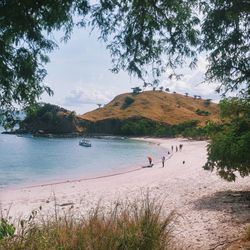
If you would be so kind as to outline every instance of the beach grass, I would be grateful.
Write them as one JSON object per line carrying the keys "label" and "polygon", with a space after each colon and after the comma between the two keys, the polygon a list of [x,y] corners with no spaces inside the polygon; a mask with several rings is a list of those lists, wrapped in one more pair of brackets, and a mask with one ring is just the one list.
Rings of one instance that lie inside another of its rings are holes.
{"label": "beach grass", "polygon": [[119,202],[115,202],[113,206],[103,210],[99,204],[84,216],[75,216],[72,208],[62,213],[55,207],[55,214],[50,217],[39,217],[37,212],[33,212],[28,220],[19,220],[19,227],[13,235],[6,235],[0,242],[0,249],[21,250],[38,250],[42,249],[53,250],[71,250],[75,249],[80,250],[84,249],[93,250],[111,250],[116,249],[123,250],[127,249],[150,250],[162,250],[173,249],[171,232],[172,233],[175,215],[172,211],[167,217],[162,214],[162,206],[156,204],[156,202],[150,200],[148,196],[143,200],[124,203]]}
{"label": "beach grass", "polygon": [[250,241],[250,225],[249,223],[246,227],[245,232],[245,239],[249,241]]}

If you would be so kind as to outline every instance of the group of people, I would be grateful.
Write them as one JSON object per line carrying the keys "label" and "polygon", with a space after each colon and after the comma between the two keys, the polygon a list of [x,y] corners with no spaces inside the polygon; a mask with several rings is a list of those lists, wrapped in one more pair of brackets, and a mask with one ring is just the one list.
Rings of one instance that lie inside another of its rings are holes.
{"label": "group of people", "polygon": [[[177,151],[175,152],[182,151],[183,145],[184,144],[179,144],[179,146],[176,146],[175,150]],[[152,157],[149,156],[147,157],[149,162],[149,167],[152,167],[153,165],[152,161]],[[166,167],[165,166],[166,157],[164,156],[162,156],[162,167]],[[172,155],[174,151],[174,147],[173,145],[171,147],[172,153]],[[171,154],[168,150],[167,153],[169,155]],[[185,162],[186,161],[183,161],[183,165]]]}

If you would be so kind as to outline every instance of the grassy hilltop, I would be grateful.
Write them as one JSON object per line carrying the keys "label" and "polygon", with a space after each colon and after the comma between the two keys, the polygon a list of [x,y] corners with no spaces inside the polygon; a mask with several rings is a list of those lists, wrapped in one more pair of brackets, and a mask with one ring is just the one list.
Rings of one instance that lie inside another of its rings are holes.
{"label": "grassy hilltop", "polygon": [[197,136],[201,136],[200,131],[197,135],[197,130],[205,126],[208,121],[213,122],[219,122],[219,116],[218,105],[207,100],[190,97],[175,93],[168,93],[160,91],[146,91],[138,94],[128,93],[122,94],[117,96],[109,103],[103,107],[79,116],[78,117],[84,121],[87,133],[96,133],[117,134],[139,136],[145,135],[160,136],[171,136],[181,135],[190,137]]}
{"label": "grassy hilltop", "polygon": [[[219,121],[218,110],[217,104],[213,103],[209,103],[203,99],[195,99],[192,97],[187,97],[183,95],[175,93],[169,93],[158,91],[146,91],[136,95],[129,93],[125,93],[117,96],[109,103],[102,108],[99,108],[95,110],[84,114],[79,117],[83,119],[94,122],[110,119],[114,119],[125,120],[135,118],[143,118],[168,125],[172,125],[181,123],[192,120],[199,120],[200,124],[204,125],[206,121]],[[206,115],[198,114],[197,110],[206,111],[210,114]]]}

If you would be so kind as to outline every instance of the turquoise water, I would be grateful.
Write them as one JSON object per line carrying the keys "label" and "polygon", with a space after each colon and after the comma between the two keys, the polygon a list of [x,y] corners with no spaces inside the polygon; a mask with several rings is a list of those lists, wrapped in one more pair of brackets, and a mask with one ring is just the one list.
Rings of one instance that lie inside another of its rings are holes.
{"label": "turquoise water", "polygon": [[6,135],[0,134],[0,188],[15,186],[29,185],[37,183],[41,183],[52,182],[57,180],[78,178],[83,177],[91,177],[114,172],[121,172],[128,168],[135,168],[143,165],[147,165],[147,155],[152,156],[154,160],[159,160],[164,153],[164,149],[156,145],[129,139],[122,140],[114,139],[91,139],[92,147],[90,148],[82,147],[78,145],[80,138],[69,138],[65,139],[47,138],[39,138],[30,136],[24,137],[20,137],[13,135]]}

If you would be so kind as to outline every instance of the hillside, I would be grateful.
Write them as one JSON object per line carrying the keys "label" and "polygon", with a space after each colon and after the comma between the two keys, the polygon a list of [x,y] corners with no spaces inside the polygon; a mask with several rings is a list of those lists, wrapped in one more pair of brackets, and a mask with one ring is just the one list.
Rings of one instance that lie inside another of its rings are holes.
{"label": "hillside", "polygon": [[208,121],[219,122],[218,105],[202,99],[196,99],[178,94],[174,94],[158,91],[147,91],[137,94],[127,93],[117,96],[109,103],[103,107],[82,115],[77,115],[73,112],[67,110],[58,106],[49,104],[41,104],[38,108],[35,113],[28,115],[21,124],[19,132],[26,132],[38,135],[46,135],[67,136],[82,135],[83,133],[92,134],[130,135],[135,136],[141,136],[145,135],[173,137],[179,135],[190,137],[197,136],[202,136],[202,131],[198,128],[202,128]]}
{"label": "hillside", "polygon": [[58,135],[62,135],[69,134],[70,136],[77,135],[81,134],[84,130],[83,126],[81,126],[80,121],[75,114],[75,113],[58,106],[50,104],[44,103],[40,103],[35,112],[28,114],[24,120],[20,123],[20,129],[15,132],[19,133],[20,132],[31,133],[35,135],[47,135],[51,134]]}
{"label": "hillside", "polygon": [[[103,107],[79,116],[79,118],[92,122],[100,122],[106,120],[119,120],[121,121],[142,118],[168,125],[173,125],[192,120],[200,120],[200,125],[204,125],[206,121],[219,121],[218,110],[217,104],[211,102],[208,106],[204,105],[205,101],[204,99],[196,99],[179,94],[169,93],[158,91],[146,91],[136,95],[129,93],[122,94],[117,96],[109,103]],[[210,115],[197,115],[196,110],[208,111]],[[130,105],[126,105],[126,99],[131,99],[127,101]]]}

